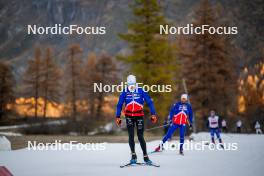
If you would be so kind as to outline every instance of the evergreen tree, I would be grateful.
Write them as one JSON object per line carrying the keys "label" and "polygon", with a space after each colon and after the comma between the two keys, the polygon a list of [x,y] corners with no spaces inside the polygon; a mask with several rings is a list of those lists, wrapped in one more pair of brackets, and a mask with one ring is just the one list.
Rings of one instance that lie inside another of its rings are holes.
{"label": "evergreen tree", "polygon": [[[141,82],[145,85],[166,85],[170,84],[174,88],[175,82],[173,78],[177,69],[176,59],[175,59],[173,54],[171,45],[168,40],[168,36],[160,35],[159,32],[160,25],[165,25],[166,21],[162,13],[161,8],[156,0],[137,0],[131,7],[135,18],[128,26],[129,31],[125,34],[120,34],[120,37],[128,43],[131,50],[131,54],[124,56],[119,56],[119,60],[120,59],[131,66],[131,73],[135,74],[138,78],[138,82]],[[154,101],[156,108],[158,113],[163,117],[168,114],[168,109],[172,101],[172,93],[149,92]],[[158,101],[163,103],[157,103]]]}
{"label": "evergreen tree", "polygon": [[[236,98],[235,89],[236,82],[235,75],[235,69],[233,55],[231,50],[232,46],[229,39],[225,35],[209,34],[207,31],[203,34],[194,34],[182,41],[181,51],[182,63],[182,74],[186,81],[192,104],[197,116],[198,128],[202,128],[205,120],[201,118],[208,115],[210,109],[214,109],[220,114],[226,116],[230,111],[234,111],[234,102]],[[208,0],[203,0],[195,12],[195,19],[193,23],[195,27],[204,25],[205,24],[217,27],[218,25],[217,16],[214,9],[211,5]]]}
{"label": "evergreen tree", "polygon": [[[250,1],[246,0],[242,0],[238,2],[236,1],[227,1],[229,9],[233,14],[234,20],[235,18],[235,23],[237,26],[239,30],[239,35],[237,45],[238,45],[242,48],[244,52],[244,56],[243,60],[240,60],[240,64],[253,66],[254,64],[258,64],[261,60],[262,56],[263,40],[264,40],[263,35],[264,37],[263,22],[264,11],[263,8],[264,4],[262,0],[258,0]],[[245,42],[240,42],[242,41],[247,41]]]}
{"label": "evergreen tree", "polygon": [[66,70],[65,71],[67,76],[66,77],[66,97],[70,107],[70,111],[71,117],[75,120],[76,120],[77,114],[77,100],[80,100],[81,96],[81,61],[79,57],[82,52],[82,48],[77,44],[73,44],[69,49],[68,54],[69,59],[66,66]]}
{"label": "evergreen tree", "polygon": [[47,48],[46,51],[46,56],[44,60],[43,61],[42,68],[43,80],[41,81],[42,95],[42,96],[44,100],[43,115],[44,119],[46,117],[47,107],[48,103],[51,103],[52,106],[56,106],[56,103],[59,103],[60,98],[61,86],[60,82],[61,76],[61,72],[59,68],[52,57],[52,53],[51,48]]}
{"label": "evergreen tree", "polygon": [[24,88],[23,93],[26,98],[31,98],[33,97],[34,102],[26,103],[28,104],[28,108],[29,110],[33,109],[34,111],[34,116],[35,118],[38,117],[38,111],[41,105],[39,101],[40,96],[40,92],[41,86],[40,87],[41,81],[41,57],[41,51],[39,47],[38,46],[35,50],[35,58],[31,60],[29,60],[28,65],[28,67],[25,72],[23,76],[23,80]]}
{"label": "evergreen tree", "polygon": [[2,119],[4,115],[6,115],[8,109],[7,108],[8,104],[12,104],[14,100],[14,90],[13,90],[15,82],[14,79],[14,77],[10,68],[7,64],[2,61],[0,61],[0,119]]}

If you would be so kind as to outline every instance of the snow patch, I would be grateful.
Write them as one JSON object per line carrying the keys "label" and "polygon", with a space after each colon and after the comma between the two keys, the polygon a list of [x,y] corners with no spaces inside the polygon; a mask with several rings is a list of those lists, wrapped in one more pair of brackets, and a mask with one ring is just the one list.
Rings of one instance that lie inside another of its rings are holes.
{"label": "snow patch", "polygon": [[4,136],[22,136],[22,134],[21,133],[9,132],[0,132],[0,137],[1,135]]}
{"label": "snow patch", "polygon": [[55,121],[50,121],[42,123],[26,124],[17,125],[3,126],[0,127],[0,130],[12,129],[25,128],[31,127],[35,127],[43,125],[63,125],[67,123],[67,121],[65,120],[53,120]]}
{"label": "snow patch", "polygon": [[4,136],[0,136],[0,151],[10,151],[11,149],[11,144],[9,140]]}
{"label": "snow patch", "polygon": [[[184,152],[184,156],[179,155],[179,151],[175,151],[167,150],[163,152],[148,155],[152,161],[162,166],[160,168],[148,167],[143,166],[120,169],[120,165],[127,163],[130,159],[130,152],[128,143],[106,143],[105,150],[99,151],[89,151],[85,150],[81,151],[76,150],[66,151],[33,151],[25,149],[8,151],[0,151],[0,163],[8,167],[14,175],[25,176],[44,176],[48,175],[57,176],[73,175],[120,176],[137,176],[141,175],[148,176],[172,175],[187,176],[203,175],[204,176],[234,176],[232,175],[245,176],[251,175],[258,176],[263,176],[263,172],[264,154],[263,150],[264,146],[264,135],[230,134],[223,134],[224,143],[230,142],[234,142],[238,143],[238,150],[234,151],[217,150],[213,151],[207,149],[203,151],[192,150]],[[194,135],[195,139],[210,141],[210,133],[199,133]],[[138,158],[138,162],[143,162],[143,157],[140,145],[136,142],[136,151]],[[158,140],[147,143],[147,148],[150,153],[159,144]]]}

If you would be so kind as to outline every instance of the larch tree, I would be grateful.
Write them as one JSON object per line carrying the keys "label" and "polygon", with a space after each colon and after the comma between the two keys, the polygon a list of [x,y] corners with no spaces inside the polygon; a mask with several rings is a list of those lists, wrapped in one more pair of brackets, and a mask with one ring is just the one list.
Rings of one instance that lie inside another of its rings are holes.
{"label": "larch tree", "polygon": [[82,78],[83,76],[83,83],[82,85],[85,99],[87,102],[88,106],[88,110],[89,114],[91,117],[95,117],[96,101],[97,95],[98,97],[98,92],[95,92],[94,89],[94,83],[99,83],[99,74],[97,71],[97,58],[95,53],[90,53],[88,56],[87,61],[84,68]]}
{"label": "larch tree", "polygon": [[41,69],[43,77],[42,81],[41,82],[41,94],[44,100],[43,109],[43,117],[45,118],[47,114],[47,109],[48,103],[51,103],[52,106],[56,106],[58,102],[59,104],[61,93],[59,92],[63,91],[61,89],[61,71],[57,64],[55,62],[52,55],[52,51],[51,48],[47,48],[45,53],[46,55],[44,59],[43,60],[42,69]]}
{"label": "larch tree", "polygon": [[[98,83],[102,83],[102,85],[110,85],[117,82],[116,81],[117,75],[116,76],[117,71],[116,64],[113,59],[112,57],[105,53],[104,53],[100,55],[96,68],[97,74],[98,72]],[[97,94],[97,100],[96,117],[99,118],[100,118],[102,114],[102,110],[104,103],[105,98],[107,94],[106,92],[101,92]]]}
{"label": "larch tree", "polygon": [[254,65],[254,66],[247,68],[246,67],[242,73],[241,72],[240,78],[239,93],[243,101],[243,106],[244,106],[242,114],[248,122],[251,122],[248,124],[254,124],[255,121],[264,122],[264,63],[260,61],[260,63]]}
{"label": "larch tree", "polygon": [[3,61],[0,61],[0,121],[7,113],[8,109],[8,105],[14,103],[14,92],[15,80],[11,70],[10,66]]}
{"label": "larch tree", "polygon": [[80,55],[81,55],[83,51],[81,47],[77,44],[71,45],[68,51],[68,59],[65,72],[66,72],[66,98],[70,106],[70,111],[71,117],[75,120],[76,120],[77,114],[77,100],[80,100],[81,92],[81,62]]}
{"label": "larch tree", "polygon": [[39,47],[38,46],[35,50],[35,55],[34,59],[29,60],[27,69],[26,70],[23,76],[23,83],[24,87],[23,90],[23,94],[25,97],[26,98],[33,98],[33,104],[32,102],[26,103],[28,106],[28,110],[33,109],[34,111],[34,116],[35,118],[38,117],[38,111],[41,106],[40,101],[39,103],[41,84],[41,76],[42,78],[41,71],[41,63],[42,65],[41,58],[41,51]]}

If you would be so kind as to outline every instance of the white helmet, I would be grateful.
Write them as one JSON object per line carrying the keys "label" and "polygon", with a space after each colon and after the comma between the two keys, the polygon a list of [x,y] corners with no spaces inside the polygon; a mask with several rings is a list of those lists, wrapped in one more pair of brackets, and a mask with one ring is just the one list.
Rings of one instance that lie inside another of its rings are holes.
{"label": "white helmet", "polygon": [[188,95],[186,94],[182,94],[181,97],[181,99],[185,99],[188,100]]}
{"label": "white helmet", "polygon": [[135,85],[136,83],[136,77],[133,75],[129,75],[127,78],[127,84],[130,85]]}

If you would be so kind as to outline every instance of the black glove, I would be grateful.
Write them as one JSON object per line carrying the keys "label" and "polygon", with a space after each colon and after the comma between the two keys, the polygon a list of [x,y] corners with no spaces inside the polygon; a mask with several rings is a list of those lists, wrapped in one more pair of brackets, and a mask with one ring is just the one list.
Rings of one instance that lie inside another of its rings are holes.
{"label": "black glove", "polygon": [[190,124],[189,127],[189,128],[192,132],[193,129],[192,124]]}

